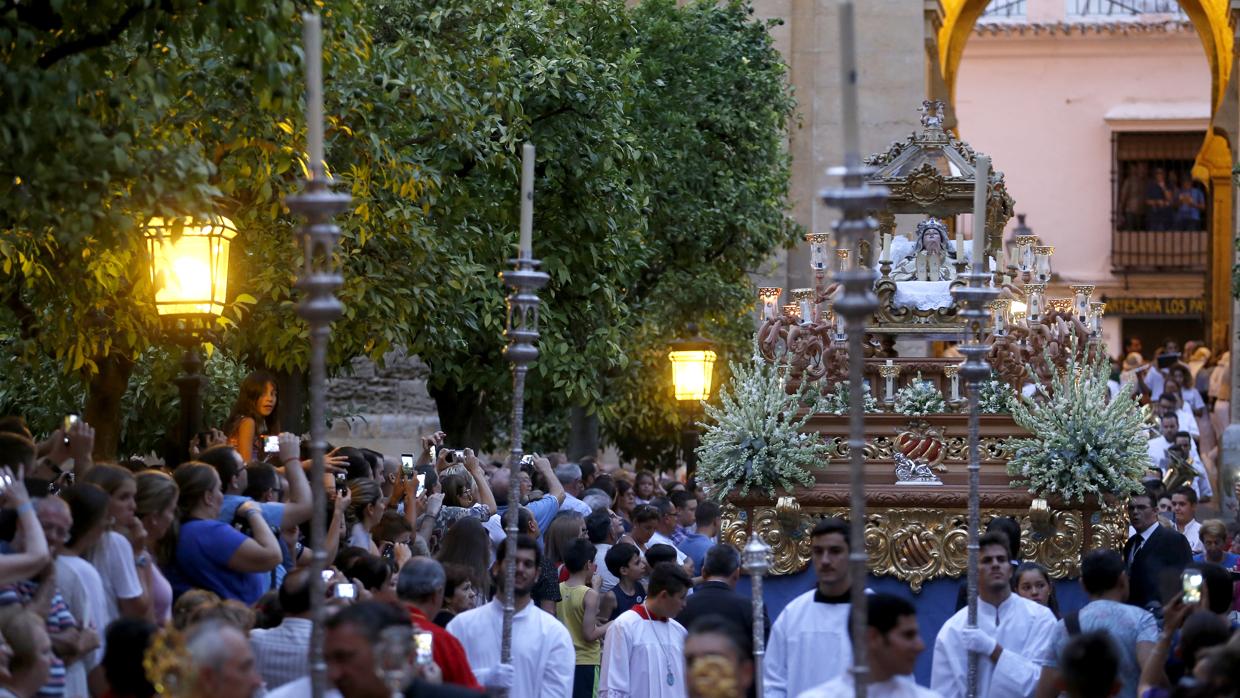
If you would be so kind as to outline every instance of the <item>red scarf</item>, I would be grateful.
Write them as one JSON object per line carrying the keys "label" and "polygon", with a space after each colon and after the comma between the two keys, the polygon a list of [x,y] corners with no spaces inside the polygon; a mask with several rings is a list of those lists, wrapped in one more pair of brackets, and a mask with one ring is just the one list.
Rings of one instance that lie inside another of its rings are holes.
{"label": "red scarf", "polygon": [[654,621],[667,623],[669,619],[666,617],[656,615],[650,612],[645,604],[639,604],[632,607],[632,610],[644,619]]}

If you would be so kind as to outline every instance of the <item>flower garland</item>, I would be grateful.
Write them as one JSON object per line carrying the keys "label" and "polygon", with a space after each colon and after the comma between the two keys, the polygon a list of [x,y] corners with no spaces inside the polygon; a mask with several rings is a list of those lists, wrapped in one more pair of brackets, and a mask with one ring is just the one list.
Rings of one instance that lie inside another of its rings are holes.
{"label": "flower garland", "polygon": [[1026,486],[1037,497],[1059,495],[1066,503],[1107,494],[1121,495],[1139,491],[1141,478],[1148,464],[1146,410],[1138,404],[1126,385],[1113,400],[1108,400],[1109,363],[1103,352],[1079,352],[1073,338],[1065,367],[1055,370],[1049,386],[1039,385],[1036,398],[1025,397],[1012,403],[1014,420],[1034,436],[1013,442],[1013,455],[1008,464],[1008,473],[1019,478],[1012,482],[1012,486]]}
{"label": "flower garland", "polygon": [[942,393],[933,383],[922,378],[920,372],[914,380],[896,392],[894,399],[894,407],[896,412],[910,416],[921,416],[946,412],[946,402]]}
{"label": "flower garland", "polygon": [[749,363],[732,363],[732,381],[720,391],[720,406],[706,405],[704,410],[711,423],[704,423],[704,432],[698,450],[697,477],[711,497],[720,501],[735,489],[745,496],[753,488],[772,495],[777,486],[789,492],[798,485],[811,486],[815,482],[810,470],[825,463],[828,457],[828,447],[817,433],[803,433],[801,429],[814,412],[799,409],[812,385],[804,382],[795,394],[787,394],[784,381],[776,367],[756,356]]}

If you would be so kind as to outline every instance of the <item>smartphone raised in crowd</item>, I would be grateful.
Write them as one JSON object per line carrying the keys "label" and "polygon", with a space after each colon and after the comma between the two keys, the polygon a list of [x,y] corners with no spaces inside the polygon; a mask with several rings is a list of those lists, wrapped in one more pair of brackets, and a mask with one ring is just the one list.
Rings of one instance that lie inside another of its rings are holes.
{"label": "smartphone raised in crowd", "polygon": [[400,455],[401,461],[401,465],[402,471],[405,477],[409,477],[413,474],[415,467],[413,454],[408,453],[404,453]]}
{"label": "smartphone raised in crowd", "polygon": [[1197,570],[1185,570],[1182,574],[1182,602],[1189,605],[1198,603],[1201,601],[1203,578],[1201,571]]}
{"label": "smartphone raised in crowd", "polygon": [[269,435],[264,437],[264,453],[279,453],[279,435]]}

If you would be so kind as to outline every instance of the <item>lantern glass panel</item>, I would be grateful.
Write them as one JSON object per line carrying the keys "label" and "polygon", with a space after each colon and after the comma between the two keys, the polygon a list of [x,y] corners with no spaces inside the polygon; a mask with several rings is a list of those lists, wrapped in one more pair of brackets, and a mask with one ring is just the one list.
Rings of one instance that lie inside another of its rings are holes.
{"label": "lantern glass panel", "polygon": [[673,373],[673,381],[676,399],[683,401],[706,401],[711,394],[713,368],[716,358],[716,352],[709,350],[676,350],[669,352]]}

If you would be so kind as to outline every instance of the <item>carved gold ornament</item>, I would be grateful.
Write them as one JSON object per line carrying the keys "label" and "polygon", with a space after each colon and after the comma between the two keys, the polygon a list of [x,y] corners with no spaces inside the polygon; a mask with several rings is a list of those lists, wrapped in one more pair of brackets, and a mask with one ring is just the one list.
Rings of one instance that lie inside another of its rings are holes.
{"label": "carved gold ornament", "polygon": [[[909,584],[913,592],[918,592],[926,581],[944,577],[958,577],[966,573],[967,561],[967,513],[966,509],[892,508],[867,515],[865,538],[870,572],[879,576],[892,576]],[[1079,558],[1084,551],[1100,547],[1115,548],[1123,544],[1123,531],[1114,519],[1118,506],[1094,514],[1097,518],[1088,547],[1085,540],[1082,512],[1050,510],[1051,531],[1045,535],[1037,534],[1028,509],[983,510],[981,520],[983,529],[993,517],[1008,516],[1018,521],[1022,529],[1021,560],[1037,562],[1047,568],[1054,579],[1079,576]],[[798,574],[809,565],[811,543],[809,533],[818,519],[824,516],[847,518],[849,510],[841,507],[802,509],[800,523],[792,528],[772,507],[755,507],[753,511],[755,530],[773,550],[772,575]],[[743,512],[730,505],[724,508],[723,541],[740,549],[746,544],[749,528]]]}
{"label": "carved gold ornament", "polygon": [[719,655],[705,655],[693,659],[688,672],[688,682],[691,688],[690,694],[707,698],[732,698],[739,693],[739,683],[737,675],[738,668],[731,660]]}

